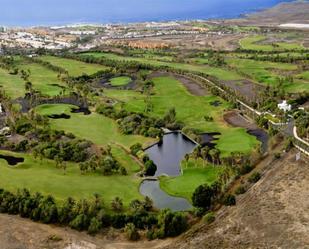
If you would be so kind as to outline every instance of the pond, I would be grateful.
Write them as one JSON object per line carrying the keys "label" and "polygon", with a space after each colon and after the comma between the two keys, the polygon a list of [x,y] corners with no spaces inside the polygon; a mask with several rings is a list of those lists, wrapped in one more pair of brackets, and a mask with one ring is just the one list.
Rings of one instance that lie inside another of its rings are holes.
{"label": "pond", "polygon": [[85,115],[90,115],[91,113],[91,112],[88,108],[84,107],[81,107],[77,108],[71,108],[71,113],[83,113]]}
{"label": "pond", "polygon": [[203,146],[207,146],[212,149],[214,148],[216,144],[214,143],[213,142],[219,139],[218,136],[222,134],[218,132],[213,132],[211,133],[202,133],[200,136],[200,140],[201,138],[200,144]]}
{"label": "pond", "polygon": [[66,113],[61,113],[63,114],[54,114],[48,115],[48,118],[55,119],[70,119],[70,115],[64,114]]}
{"label": "pond", "polygon": [[[191,153],[197,145],[196,143],[192,141],[187,137],[180,132],[172,132],[164,135],[162,141],[156,144],[145,150],[149,157],[157,166],[157,170],[155,174],[155,177],[162,175],[175,176],[179,176],[181,172],[181,162],[187,153]],[[171,196],[166,193],[160,189],[159,181],[154,180],[144,180],[140,187],[140,192],[142,195],[150,197],[153,201],[155,207],[160,209],[167,208],[171,209],[173,211],[184,211],[192,208],[192,206],[188,200],[184,198],[177,197]]]}
{"label": "pond", "polygon": [[14,166],[18,164],[19,163],[20,163],[24,162],[24,158],[21,158],[12,156],[2,155],[0,153],[0,159],[2,159],[6,160],[9,165]]}
{"label": "pond", "polygon": [[192,208],[192,206],[187,199],[178,197],[171,196],[166,193],[162,190],[161,190],[159,185],[159,181],[151,180],[147,180],[143,181],[140,187],[140,192],[142,195],[150,197],[153,201],[154,206],[157,208],[161,209],[168,208],[172,210],[173,211],[183,211],[188,210]]}
{"label": "pond", "polygon": [[261,143],[261,149],[262,153],[263,153],[267,152],[268,148],[268,143],[269,137],[267,133],[262,129],[258,128],[256,129],[249,129],[247,130],[248,134],[255,136]]}
{"label": "pond", "polygon": [[159,176],[165,174],[169,176],[176,176],[180,175],[181,171],[180,163],[184,159],[185,155],[191,153],[197,144],[192,141],[186,136],[179,132],[173,132],[164,135],[161,143],[158,143],[147,149],[145,151],[148,155],[150,159],[154,161],[157,166],[157,170],[154,176]]}

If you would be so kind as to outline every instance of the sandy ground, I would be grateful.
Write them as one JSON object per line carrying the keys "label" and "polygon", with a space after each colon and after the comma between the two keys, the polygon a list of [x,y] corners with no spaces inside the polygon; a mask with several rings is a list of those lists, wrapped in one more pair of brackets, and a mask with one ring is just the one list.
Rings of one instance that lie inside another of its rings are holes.
{"label": "sandy ground", "polygon": [[148,43],[155,42],[159,43],[163,42],[170,45],[172,47],[180,48],[185,49],[205,49],[205,48],[217,50],[226,50],[231,51],[237,49],[239,45],[238,41],[245,36],[242,34],[226,34],[222,35],[212,34],[191,34],[187,35],[183,34],[181,35],[165,35],[157,37],[143,38],[122,40],[125,41],[135,41]]}
{"label": "sandy ground", "polygon": [[255,83],[250,80],[231,80],[229,81],[220,81],[224,84],[230,88],[235,91],[242,96],[246,98],[247,98],[248,101],[252,101],[256,100],[259,96],[259,92],[263,90],[266,87]]}
{"label": "sandy ground", "polygon": [[241,127],[247,129],[257,129],[258,127],[256,124],[251,122],[241,115],[239,111],[233,110],[234,111],[230,111],[226,113],[225,113],[223,117],[226,122],[231,125],[235,127]]}
{"label": "sandy ground", "polygon": [[216,220],[213,224],[209,225],[202,224],[197,226],[180,238],[178,243],[174,243],[166,248],[178,248],[182,249],[193,248],[285,248],[309,248],[309,159],[304,159],[295,163],[295,155],[297,151],[293,150],[279,160],[269,164],[269,169],[264,174],[259,182],[254,185],[244,194],[237,198],[237,205],[233,207],[226,207],[219,211],[217,215]]}
{"label": "sandy ground", "polygon": [[12,216],[4,214],[0,214],[0,248],[3,249],[144,249],[155,248],[170,243],[170,240],[147,242],[149,241],[141,241],[137,243],[133,243],[126,241],[123,237],[119,237],[119,232],[110,232],[104,235],[99,235],[95,237],[89,236],[88,234],[75,231],[68,228],[64,228],[31,222],[31,220],[23,219],[17,216]]}

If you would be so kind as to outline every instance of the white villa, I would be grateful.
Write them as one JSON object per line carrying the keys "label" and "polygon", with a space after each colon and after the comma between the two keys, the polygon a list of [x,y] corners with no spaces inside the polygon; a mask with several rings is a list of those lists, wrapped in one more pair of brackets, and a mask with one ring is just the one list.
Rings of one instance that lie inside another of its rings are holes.
{"label": "white villa", "polygon": [[286,102],[288,101],[284,100],[283,101],[283,102],[279,104],[278,103],[278,107],[279,109],[284,111],[285,112],[292,110],[291,109],[291,105]]}

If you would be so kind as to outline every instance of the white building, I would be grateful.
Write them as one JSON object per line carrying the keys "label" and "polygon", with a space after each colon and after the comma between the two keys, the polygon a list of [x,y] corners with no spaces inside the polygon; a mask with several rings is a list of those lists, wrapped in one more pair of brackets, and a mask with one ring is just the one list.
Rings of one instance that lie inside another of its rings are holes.
{"label": "white building", "polygon": [[286,102],[288,101],[284,100],[283,101],[283,102],[279,104],[278,103],[278,107],[279,109],[284,111],[285,112],[292,110],[291,109],[291,105]]}

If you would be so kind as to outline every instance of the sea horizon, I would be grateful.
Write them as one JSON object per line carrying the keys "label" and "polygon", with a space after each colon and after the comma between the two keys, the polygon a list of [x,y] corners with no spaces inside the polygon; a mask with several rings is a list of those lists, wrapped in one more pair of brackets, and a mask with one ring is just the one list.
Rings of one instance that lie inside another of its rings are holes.
{"label": "sea horizon", "polygon": [[[2,7],[3,12],[0,18],[0,26],[13,27],[37,27],[42,26],[46,27],[57,26],[69,26],[81,24],[86,25],[126,24],[136,23],[151,22],[183,21],[238,18],[242,16],[269,8],[283,2],[291,2],[294,0],[261,0],[257,1],[245,0],[218,0],[215,4],[210,0],[195,0],[195,2],[187,0],[159,0],[155,5],[148,0],[131,0],[132,4],[124,0],[116,0],[117,6],[106,1],[90,0],[88,4],[83,0],[68,0],[64,1],[56,0],[47,0],[46,4],[42,5],[39,0],[28,1],[28,5],[19,0],[3,0]],[[121,4],[123,8],[118,8]],[[175,6],[174,10],[171,6]]]}

